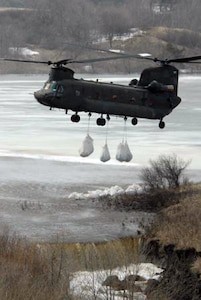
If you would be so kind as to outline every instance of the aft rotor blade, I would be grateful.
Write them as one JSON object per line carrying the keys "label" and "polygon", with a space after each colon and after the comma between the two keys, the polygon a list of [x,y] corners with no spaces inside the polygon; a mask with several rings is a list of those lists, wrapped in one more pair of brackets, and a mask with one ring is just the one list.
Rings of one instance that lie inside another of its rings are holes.
{"label": "aft rotor blade", "polygon": [[183,63],[188,63],[189,61],[189,63],[196,60],[200,60],[201,58],[201,56],[193,56],[191,57],[186,57],[182,58],[172,59],[167,60],[168,63],[174,62]]}
{"label": "aft rotor blade", "polygon": [[186,63],[193,64],[201,64],[201,61],[190,61]]}

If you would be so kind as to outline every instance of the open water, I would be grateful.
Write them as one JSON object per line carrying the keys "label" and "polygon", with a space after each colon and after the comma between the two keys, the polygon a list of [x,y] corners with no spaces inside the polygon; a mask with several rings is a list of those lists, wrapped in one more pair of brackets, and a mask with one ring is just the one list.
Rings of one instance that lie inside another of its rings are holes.
{"label": "open water", "polygon": [[[186,161],[191,160],[188,174],[193,181],[201,181],[201,84],[201,75],[181,75],[179,82],[179,95],[182,99],[181,104],[168,116],[164,119],[166,126],[164,130],[158,129],[158,120],[147,120],[139,119],[138,126],[132,126],[128,118],[125,135],[124,119],[111,117],[108,127],[97,127],[96,122],[97,115],[92,115],[89,123],[87,114],[82,113],[80,123],[75,124],[70,121],[71,112],[66,116],[62,110],[51,110],[37,103],[32,92],[41,88],[48,75],[0,75],[0,205],[1,223],[18,232],[32,238],[43,238],[68,229],[70,240],[107,239],[136,232],[139,214],[130,216],[127,232],[122,232],[122,225],[127,217],[122,213],[110,215],[105,212],[101,213],[86,200],[85,193],[83,197],[88,205],[79,200],[69,200],[68,196],[74,192],[86,193],[90,190],[97,191],[103,190],[112,186],[119,186],[125,188],[129,185],[138,184],[140,168],[147,165],[150,159],[155,159],[161,154],[170,155],[174,153]],[[126,137],[134,159],[129,163],[120,163],[115,158],[118,145]],[[89,128],[89,135],[94,139],[94,153],[87,158],[80,158],[79,150]],[[83,75],[80,77],[128,84],[131,78],[136,78],[136,74],[129,76],[88,76]],[[100,161],[100,155],[102,148],[106,141],[106,137],[111,156],[111,160],[105,164]],[[136,218],[136,222],[130,221]]]}

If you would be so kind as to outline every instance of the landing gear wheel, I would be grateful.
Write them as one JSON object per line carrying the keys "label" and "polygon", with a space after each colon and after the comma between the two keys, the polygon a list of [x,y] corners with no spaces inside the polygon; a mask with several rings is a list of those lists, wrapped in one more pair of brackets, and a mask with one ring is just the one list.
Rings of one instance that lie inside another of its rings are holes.
{"label": "landing gear wheel", "polygon": [[98,126],[104,126],[106,124],[106,120],[105,119],[101,117],[102,118],[98,118],[96,122]]}
{"label": "landing gear wheel", "polygon": [[159,123],[159,128],[161,129],[165,128],[165,122],[161,120]]}
{"label": "landing gear wheel", "polygon": [[75,114],[71,116],[71,121],[77,123],[80,121],[80,116],[76,114]]}
{"label": "landing gear wheel", "polygon": [[134,125],[137,125],[138,121],[136,117],[132,118],[131,122],[133,126]]}

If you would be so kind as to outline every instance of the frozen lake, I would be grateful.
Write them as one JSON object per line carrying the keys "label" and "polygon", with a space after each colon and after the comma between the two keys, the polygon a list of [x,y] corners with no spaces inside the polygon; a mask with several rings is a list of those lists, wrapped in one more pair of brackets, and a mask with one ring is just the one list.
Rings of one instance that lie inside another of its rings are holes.
{"label": "frozen lake", "polygon": [[[161,154],[170,154],[175,153],[185,160],[191,160],[189,175],[195,181],[200,181],[201,167],[201,112],[200,89],[201,76],[181,75],[179,83],[179,95],[182,99],[181,104],[168,116],[164,120],[167,126],[162,130],[158,128],[158,121],[139,119],[139,124],[134,127],[127,120],[127,140],[134,159],[129,163],[119,163],[115,158],[117,147],[124,136],[124,121],[120,118],[112,117],[109,123],[107,140],[112,160],[106,163],[100,162],[100,154],[106,139],[107,127],[96,127],[96,121],[97,115],[92,115],[90,122],[89,132],[94,141],[94,153],[87,158],[81,158],[78,151],[87,132],[88,124],[88,114],[81,114],[81,121],[77,124],[70,122],[70,113],[66,116],[62,110],[50,110],[36,102],[33,96],[34,91],[40,89],[48,77],[45,75],[0,75],[0,185],[0,208],[1,224],[8,226],[11,230],[35,239],[46,239],[64,232],[68,236],[66,240],[101,240],[115,238],[125,235],[134,234],[138,228],[139,218],[143,218],[143,214],[130,213],[130,214],[99,211],[83,193],[83,201],[70,199],[67,197],[74,192],[83,192],[103,190],[112,186],[118,186],[124,188],[139,182],[138,176],[141,167],[146,165],[150,159],[155,159]],[[131,78],[136,78],[136,74],[129,76],[102,76],[101,80],[128,84]],[[122,231],[122,223],[127,219],[127,231]],[[90,76],[91,80],[98,76]]]}
{"label": "frozen lake", "polygon": [[[0,75],[0,102],[1,106],[0,115],[0,136],[1,140],[0,149],[0,155],[14,155],[55,156],[61,156],[66,160],[80,161],[80,159],[78,151],[87,132],[88,124],[88,117],[86,113],[81,114],[81,119],[80,123],[72,123],[70,120],[71,113],[65,115],[63,110],[55,110],[49,111],[48,107],[44,107],[36,102],[33,95],[34,91],[40,89],[47,78],[47,75],[42,76],[4,75]],[[192,160],[191,169],[201,169],[201,157],[200,153],[201,145],[201,135],[200,131],[201,123],[201,113],[200,88],[201,76],[187,76],[181,75],[179,83],[179,95],[182,99],[181,104],[168,116],[164,119],[166,123],[166,128],[162,130],[158,128],[158,120],[149,120],[139,119],[139,124],[133,127],[128,119],[127,124],[127,138],[129,146],[133,154],[133,158],[132,163],[141,166],[147,164],[148,160],[156,158],[160,154],[170,154],[175,153],[186,160]],[[111,154],[111,158],[110,164],[117,164],[115,157],[118,144],[121,142],[124,135],[124,122],[122,118],[111,117],[108,130],[108,146]],[[100,127],[96,126],[96,119],[99,115],[95,114],[91,117],[89,133],[94,140],[94,144],[95,152],[89,157],[84,160],[88,162],[99,162],[101,149],[105,142],[107,127]],[[111,81],[124,84],[128,84],[130,79],[138,75],[135,74],[128,77],[103,77],[102,81]],[[96,78],[91,76],[91,79]]]}

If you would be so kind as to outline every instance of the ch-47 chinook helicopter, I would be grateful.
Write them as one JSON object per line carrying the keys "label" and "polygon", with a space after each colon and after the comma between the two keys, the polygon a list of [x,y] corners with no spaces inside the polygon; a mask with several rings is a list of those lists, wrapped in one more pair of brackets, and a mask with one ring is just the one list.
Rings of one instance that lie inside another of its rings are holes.
{"label": "ch-47 chinook helicopter", "polygon": [[[55,108],[64,109],[67,114],[68,109],[75,113],[71,116],[71,122],[80,122],[79,112],[88,112],[89,114],[96,113],[100,114],[96,121],[98,126],[104,126],[107,118],[108,121],[111,115],[120,116],[125,118],[130,117],[133,125],[138,124],[138,118],[155,119],[159,119],[159,128],[165,128],[164,117],[169,114],[180,104],[181,100],[177,95],[178,87],[178,78],[179,72],[177,68],[170,63],[186,63],[195,62],[201,59],[201,56],[197,56],[162,60],[141,54],[134,55],[128,54],[120,54],[113,56],[101,58],[78,60],[66,59],[55,62],[47,61],[35,61],[12,59],[3,58],[4,61],[17,61],[31,63],[39,63],[51,65],[49,77],[43,88],[33,94],[38,102],[46,106],[50,107],[50,109]],[[74,78],[74,71],[66,66],[67,64],[78,63],[91,63],[116,59],[134,58],[141,59],[147,59],[160,64],[159,66],[144,69],[141,74],[139,81],[132,79],[128,86],[117,84],[79,79]]]}

